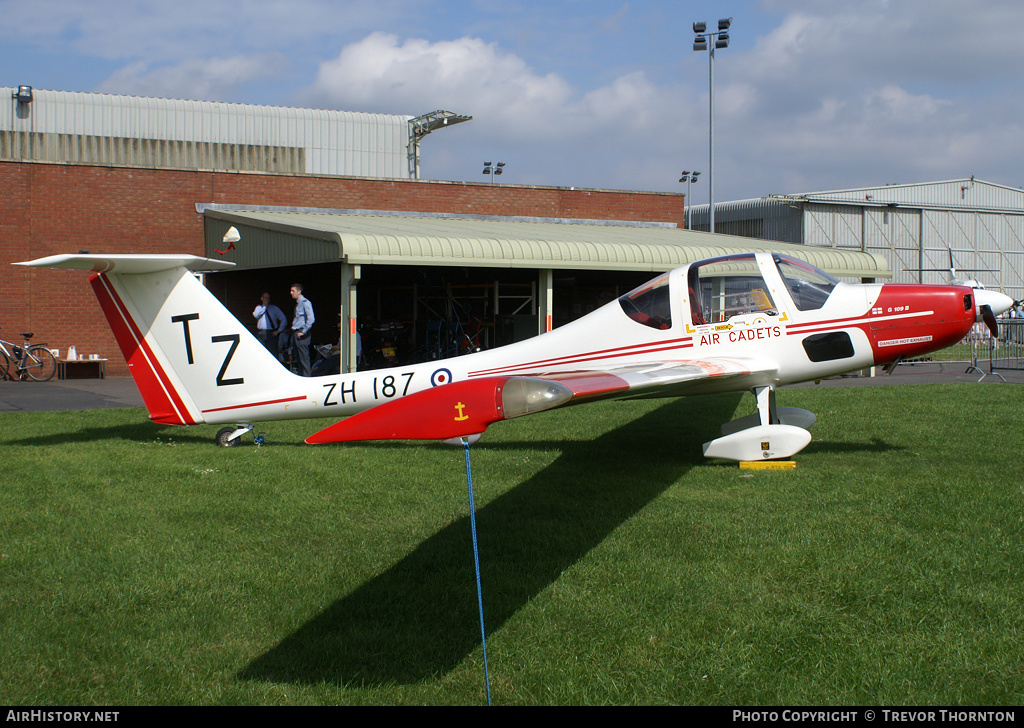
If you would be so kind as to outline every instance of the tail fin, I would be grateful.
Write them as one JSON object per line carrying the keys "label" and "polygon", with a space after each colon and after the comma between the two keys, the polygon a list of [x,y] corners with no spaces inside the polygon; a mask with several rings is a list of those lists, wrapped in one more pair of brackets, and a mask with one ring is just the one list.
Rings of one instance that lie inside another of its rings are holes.
{"label": "tail fin", "polygon": [[92,271],[91,284],[154,422],[183,425],[229,421],[233,410],[268,404],[292,377],[264,346],[202,285],[191,271],[228,269],[234,264],[191,256],[153,255],[61,255],[18,264],[27,266],[65,268]]}

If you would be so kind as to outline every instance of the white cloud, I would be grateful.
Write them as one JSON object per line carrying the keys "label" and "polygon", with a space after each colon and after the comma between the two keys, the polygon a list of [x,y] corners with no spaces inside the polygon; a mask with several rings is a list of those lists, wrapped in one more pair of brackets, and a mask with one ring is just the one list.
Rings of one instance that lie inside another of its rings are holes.
{"label": "white cloud", "polygon": [[911,125],[929,122],[952,106],[951,101],[938,99],[926,94],[915,95],[894,84],[886,84],[881,88],[868,94],[866,98],[865,108],[874,123],[888,122],[902,126]]}
{"label": "white cloud", "polygon": [[310,93],[312,98],[349,108],[397,113],[417,113],[435,108],[470,109],[475,116],[512,117],[563,107],[571,92],[569,86],[556,74],[538,75],[521,59],[477,38],[462,38],[432,43],[422,39],[409,39],[399,45],[396,35],[374,33],[360,41],[346,46],[336,58],[322,63]]}
{"label": "white cloud", "polygon": [[235,99],[244,85],[256,80],[264,80],[278,76],[288,64],[287,60],[277,52],[252,56],[236,56],[224,58],[189,58],[175,65],[152,69],[143,62],[133,63],[120,69],[99,84],[96,90],[105,93],[152,96],[181,99],[222,101]]}

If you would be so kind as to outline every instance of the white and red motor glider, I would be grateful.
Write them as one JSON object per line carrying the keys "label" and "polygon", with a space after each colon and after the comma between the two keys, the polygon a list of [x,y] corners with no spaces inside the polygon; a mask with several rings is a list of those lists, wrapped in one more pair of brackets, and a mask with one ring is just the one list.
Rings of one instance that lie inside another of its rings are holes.
{"label": "white and red motor glider", "polygon": [[582,318],[543,335],[500,348],[449,359],[378,370],[310,378],[293,375],[199,282],[192,272],[230,269],[233,264],[186,255],[59,255],[18,264],[92,271],[91,283],[153,420],[168,425],[233,424],[217,435],[220,444],[233,444],[258,421],[322,417],[345,418],[307,438],[310,444],[377,439],[474,439],[496,421],[601,399],[664,397],[750,390],[756,397],[757,413],[722,425],[722,436],[704,444],[705,456],[742,461],[789,458],[809,444],[815,415],[802,409],[776,407],[775,390],[780,386],[888,364],[943,348],[962,340],[977,320],[996,326],[994,317],[1013,305],[1008,295],[956,285],[856,284],[841,282],[801,260],[773,253],[748,253],[699,261],[666,273]]}

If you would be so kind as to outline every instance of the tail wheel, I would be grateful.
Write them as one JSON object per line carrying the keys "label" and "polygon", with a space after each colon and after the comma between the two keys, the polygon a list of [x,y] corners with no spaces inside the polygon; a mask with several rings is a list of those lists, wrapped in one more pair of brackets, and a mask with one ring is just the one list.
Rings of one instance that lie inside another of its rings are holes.
{"label": "tail wheel", "polygon": [[230,436],[238,429],[234,427],[224,427],[219,430],[216,435],[215,440],[218,445],[224,447],[237,447],[241,442],[241,438],[230,439]]}
{"label": "tail wheel", "polygon": [[57,367],[55,357],[49,348],[40,345],[29,348],[25,362],[25,371],[31,379],[38,381],[48,381],[54,376]]}

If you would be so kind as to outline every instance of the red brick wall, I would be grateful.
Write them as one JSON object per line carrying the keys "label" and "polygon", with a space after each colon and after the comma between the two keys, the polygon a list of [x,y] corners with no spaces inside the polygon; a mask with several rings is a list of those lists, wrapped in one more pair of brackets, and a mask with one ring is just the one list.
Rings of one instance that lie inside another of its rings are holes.
{"label": "red brick wall", "polygon": [[158,170],[9,162],[0,162],[0,268],[4,285],[0,297],[0,336],[11,341],[24,331],[35,331],[36,339],[64,352],[74,343],[79,353],[110,357],[109,374],[126,374],[126,369],[84,273],[13,267],[9,264],[55,254],[87,250],[94,253],[179,253],[204,254],[203,216],[195,211],[195,203],[209,203],[432,212],[463,212],[468,214],[668,222],[683,223],[683,195],[669,194],[483,184],[196,171]]}

